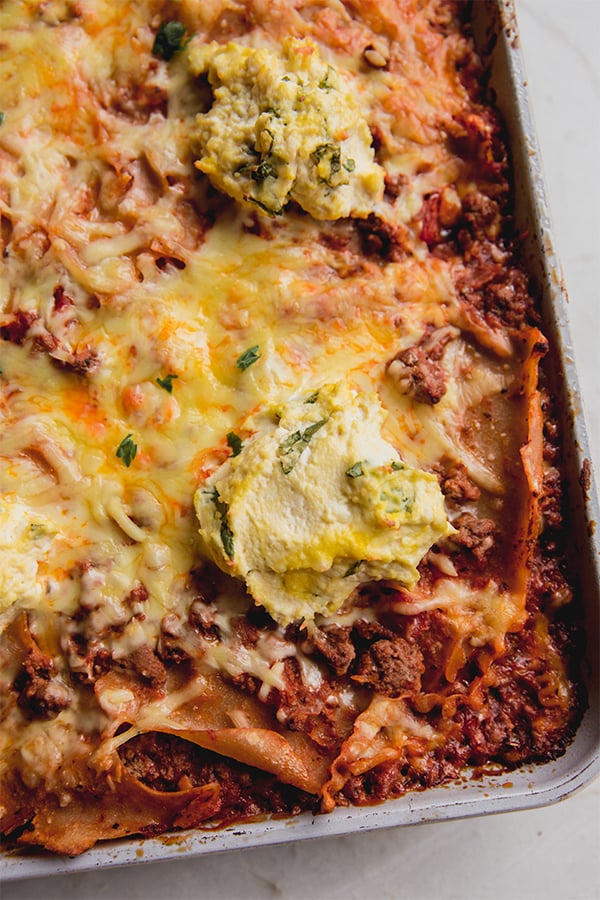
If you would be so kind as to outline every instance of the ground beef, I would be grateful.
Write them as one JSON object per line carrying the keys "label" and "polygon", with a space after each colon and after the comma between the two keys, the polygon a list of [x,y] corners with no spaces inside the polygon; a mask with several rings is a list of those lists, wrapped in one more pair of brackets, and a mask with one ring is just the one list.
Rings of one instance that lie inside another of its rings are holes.
{"label": "ground beef", "polygon": [[441,476],[441,488],[448,502],[452,505],[459,506],[466,502],[474,502],[480,499],[480,490],[470,478],[464,465],[460,464],[455,464],[447,474]]}
{"label": "ground beef", "polygon": [[193,629],[197,631],[205,640],[213,640],[215,641],[220,639],[220,632],[215,620],[216,612],[216,607],[211,603],[206,603],[202,598],[198,598],[191,604],[188,617],[189,623]]}
{"label": "ground beef", "polygon": [[347,626],[339,626],[333,625],[318,629],[311,633],[311,641],[315,648],[325,659],[336,675],[345,675],[357,655],[350,636],[351,628]]}
{"label": "ground beef", "polygon": [[56,677],[53,660],[41,652],[37,647],[33,647],[28,653],[23,662],[22,668],[14,684],[15,688],[18,692],[18,702],[21,709],[34,718],[55,718],[59,712],[70,705],[70,693],[68,687]]}
{"label": "ground beef", "polygon": [[451,537],[452,542],[471,551],[478,560],[482,560],[495,543],[496,524],[492,519],[480,518],[469,513],[465,512],[452,521],[452,524],[459,532]]}
{"label": "ground beef", "polygon": [[498,202],[478,191],[471,191],[462,200],[462,209],[464,224],[469,230],[474,240],[496,240],[500,232],[501,217]]}
{"label": "ground beef", "polygon": [[447,128],[449,140],[455,150],[471,166],[473,179],[486,184],[486,193],[504,199],[508,192],[508,161],[503,129],[498,114],[489,108],[456,115]]}
{"label": "ground beef", "polygon": [[409,184],[410,180],[407,175],[401,173],[394,175],[386,174],[384,178],[385,192],[386,197],[393,201],[402,193],[403,188]]}
{"label": "ground beef", "polygon": [[143,603],[149,599],[149,593],[146,587],[140,582],[133,588],[125,598],[126,603],[131,606],[137,605],[139,603]]}
{"label": "ground beef", "polygon": [[155,733],[148,733],[134,738],[123,745],[119,750],[119,755],[130,772],[142,782],[155,790],[169,792],[218,782],[220,789],[220,803],[216,813],[221,822],[229,822],[262,814],[298,814],[314,805],[313,797],[294,787],[277,782],[274,776],[211,752],[172,735]]}
{"label": "ground beef", "polygon": [[246,693],[252,696],[258,693],[261,687],[262,683],[259,679],[245,672],[231,677],[231,682]]}
{"label": "ground beef", "polygon": [[354,624],[352,630],[352,639],[358,652],[364,649],[375,641],[385,638],[392,640],[395,636],[394,632],[378,621],[369,621],[365,619],[358,619]]}
{"label": "ground beef", "polygon": [[375,256],[386,262],[398,262],[405,258],[410,251],[410,243],[407,230],[403,225],[390,223],[383,220],[376,215],[372,213],[365,219],[356,219],[355,224],[359,234],[363,253],[368,256]]}
{"label": "ground beef", "polygon": [[332,751],[340,745],[340,735],[337,728],[337,713],[335,707],[327,706],[327,699],[331,692],[331,685],[325,680],[317,690],[305,686],[297,660],[288,657],[285,661],[285,688],[279,692],[277,702],[277,719],[292,731],[304,732],[319,746]]}
{"label": "ground beef", "polygon": [[55,311],[60,311],[75,304],[71,297],[67,295],[62,285],[58,285],[53,292],[53,305]]}
{"label": "ground beef", "polygon": [[25,342],[29,329],[33,323],[38,318],[37,314],[31,311],[23,310],[16,310],[11,321],[5,325],[0,327],[0,337],[4,340],[20,346]]}
{"label": "ground beef", "polygon": [[232,620],[231,624],[239,640],[244,646],[251,647],[255,645],[260,635],[260,629],[253,623],[244,616],[238,616]]}
{"label": "ground beef", "polygon": [[81,376],[86,375],[96,370],[100,364],[100,360],[98,352],[95,347],[83,346],[72,351],[60,351],[60,356],[58,345],[54,348],[55,354],[51,353],[51,357],[53,364],[63,371],[67,371]]}
{"label": "ground beef", "polygon": [[399,354],[389,365],[388,371],[394,382],[403,394],[411,395],[417,402],[434,405],[439,402],[446,392],[446,373],[440,364],[429,359],[420,347],[411,347]]}
{"label": "ground beef", "polygon": [[541,502],[541,510],[543,514],[545,525],[550,528],[560,528],[563,522],[562,501],[563,496],[561,475],[558,469],[552,468],[545,473],[543,483],[543,496]]}
{"label": "ground beef", "polygon": [[409,395],[419,402],[434,405],[439,402],[446,392],[446,372],[439,362],[446,346],[458,334],[454,328],[435,329],[429,325],[419,342],[398,354],[388,365],[388,374],[402,393]]}
{"label": "ground beef", "polygon": [[69,660],[69,667],[73,678],[80,683],[92,684],[100,677],[108,672],[112,664],[112,657],[111,653],[94,640],[88,641],[83,635],[76,633],[66,638],[65,647]]}
{"label": "ground beef", "polygon": [[444,674],[449,650],[453,645],[455,633],[453,625],[440,610],[431,610],[412,617],[402,616],[401,623],[404,638],[421,653],[425,668],[422,679],[422,688],[424,692],[438,690],[444,680]]}
{"label": "ground beef", "polygon": [[378,640],[360,656],[353,679],[386,696],[396,697],[408,692],[420,690],[421,676],[424,670],[423,658],[418,648],[411,646],[404,638],[396,638],[392,640]]}
{"label": "ground beef", "polygon": [[166,686],[167,674],[164,665],[148,644],[144,644],[139,647],[130,655],[129,660],[131,667],[154,687],[159,688]]}
{"label": "ground beef", "polygon": [[163,617],[158,643],[157,654],[164,662],[178,664],[189,658],[189,653],[182,647],[180,642],[181,634],[181,621],[177,615],[170,613]]}

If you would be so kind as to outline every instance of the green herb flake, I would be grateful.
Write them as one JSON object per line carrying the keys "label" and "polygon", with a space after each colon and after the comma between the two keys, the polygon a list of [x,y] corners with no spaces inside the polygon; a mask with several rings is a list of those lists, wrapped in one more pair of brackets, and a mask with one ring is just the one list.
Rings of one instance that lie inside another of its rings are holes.
{"label": "green herb flake", "polygon": [[39,523],[31,522],[29,528],[31,540],[36,540],[44,536],[48,533],[45,524]]}
{"label": "green herb flake", "polygon": [[239,455],[243,447],[243,441],[237,434],[233,432],[229,432],[226,436],[227,443],[231,450],[234,457]]}
{"label": "green herb flake", "polygon": [[328,65],[327,71],[325,75],[321,80],[318,85],[320,89],[328,91],[336,88],[331,82],[330,77],[335,71],[332,66]]}
{"label": "green herb flake", "polygon": [[325,143],[317,146],[310,156],[311,160],[317,169],[318,181],[331,187],[336,187],[337,185],[333,183],[334,176],[338,175],[342,167],[341,152],[340,145],[333,143]]}
{"label": "green herb flake", "polygon": [[283,208],[279,204],[272,208],[265,203],[250,195],[244,198],[249,202],[254,204],[260,209],[267,214],[272,217],[277,216],[281,216],[283,213]]}
{"label": "green herb flake", "polygon": [[392,461],[391,463],[391,467],[393,471],[400,471],[404,469],[405,468],[404,464],[396,461]]}
{"label": "green herb flake", "polygon": [[217,513],[221,520],[220,531],[220,535],[224,550],[229,559],[233,559],[234,553],[234,546],[233,533],[230,527],[228,518],[229,512],[229,508],[226,502],[221,499],[217,488],[213,488],[209,491]]}
{"label": "green herb flake", "polygon": [[116,454],[117,458],[121,459],[125,466],[129,467],[133,461],[137,453],[138,446],[133,440],[132,434],[130,433],[122,440],[117,449]]}
{"label": "green herb flake", "polygon": [[257,165],[251,173],[252,180],[260,184],[268,178],[272,178],[276,179],[278,177],[276,169],[266,160],[264,160]]}
{"label": "green herb flake", "polygon": [[173,387],[173,381],[179,377],[175,374],[168,374],[163,378],[157,377],[156,381],[158,385],[169,393],[172,393]]}
{"label": "green herb flake", "polygon": [[167,61],[171,60],[174,55],[185,47],[187,42],[182,41],[186,30],[184,25],[177,21],[161,22],[161,24],[156,34],[152,49],[152,54]]}
{"label": "green herb flake", "polygon": [[1,111],[0,112],[0,125],[4,122],[5,118],[5,113]]}
{"label": "green herb flake", "polygon": [[317,165],[328,153],[330,153],[336,149],[336,145],[328,143],[318,145],[315,149],[310,155],[311,160]]}
{"label": "green herb flake", "polygon": [[344,578],[349,577],[355,574],[361,565],[364,560],[358,560],[351,564],[343,575]]}
{"label": "green herb flake", "polygon": [[237,369],[244,371],[256,362],[261,356],[259,345],[254,345],[242,353],[236,362]]}
{"label": "green herb flake", "polygon": [[279,445],[278,454],[283,473],[287,475],[292,471],[312,438],[323,425],[325,425],[328,419],[323,419],[310,425],[302,432],[298,430],[292,433]]}
{"label": "green herb flake", "polygon": [[356,163],[354,159],[349,157],[343,162],[343,166],[346,171],[350,173],[354,171],[356,167]]}
{"label": "green herb flake", "polygon": [[359,461],[355,463],[347,469],[345,474],[349,477],[353,479],[364,475],[363,463]]}
{"label": "green herb flake", "polygon": [[307,397],[305,401],[303,402],[306,404],[314,404],[317,400],[319,395],[319,391],[317,390]]}

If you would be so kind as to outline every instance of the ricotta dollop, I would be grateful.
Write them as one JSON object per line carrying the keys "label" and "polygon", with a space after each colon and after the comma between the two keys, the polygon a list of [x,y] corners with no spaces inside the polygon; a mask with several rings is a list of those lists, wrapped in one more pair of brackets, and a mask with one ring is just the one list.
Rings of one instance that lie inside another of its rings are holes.
{"label": "ricotta dollop", "polygon": [[287,201],[294,200],[315,219],[334,219],[350,216],[366,217],[383,194],[383,169],[375,162],[369,128],[351,91],[335,68],[322,59],[315,44],[307,40],[286,39],[278,52],[231,43],[194,46],[189,50],[189,65],[195,75],[207,73],[215,100],[207,113],[198,115],[196,138],[200,156],[194,165],[208,176],[215,186],[241,203],[270,215],[280,215]]}
{"label": "ricotta dollop", "polygon": [[47,558],[53,535],[52,525],[44,516],[36,515],[13,494],[4,494],[0,500],[0,614],[10,608],[15,602],[27,609],[38,604],[44,594],[44,586],[39,576],[39,565]]}
{"label": "ricotta dollop", "polygon": [[343,382],[323,387],[313,395],[295,400],[273,413],[263,429],[242,446],[241,452],[224,463],[194,495],[203,555],[225,572],[244,580],[249,594],[282,625],[301,619],[311,620],[318,613],[329,615],[337,611],[359,583],[390,578],[410,587],[418,580],[417,565],[430,547],[454,531],[445,514],[443,495],[435,475],[404,465],[394,447],[380,436],[385,414],[376,394],[356,392]]}

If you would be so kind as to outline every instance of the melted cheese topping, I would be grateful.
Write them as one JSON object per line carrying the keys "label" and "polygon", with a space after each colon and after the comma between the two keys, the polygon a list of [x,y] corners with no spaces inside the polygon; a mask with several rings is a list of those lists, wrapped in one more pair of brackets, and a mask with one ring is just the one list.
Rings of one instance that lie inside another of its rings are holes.
{"label": "melted cheese topping", "polygon": [[[462,167],[439,128],[470,103],[453,62],[427,55],[406,23],[398,22],[399,59],[393,69],[367,69],[361,58],[369,30],[354,29],[350,43],[330,41],[321,19],[288,3],[280,27],[299,39],[287,42],[258,28],[247,45],[217,46],[209,40],[224,4],[180,4],[198,35],[191,48],[168,63],[151,55],[156,30],[149,4],[81,0],[76,4],[5,1],[1,5],[0,231],[4,254],[0,278],[0,492],[0,628],[25,608],[36,632],[45,633],[56,667],[86,668],[70,641],[77,636],[121,662],[145,644],[154,649],[167,613],[184,622],[195,595],[192,574],[203,558],[192,498],[231,453],[226,435],[234,433],[251,447],[257,412],[350,377],[365,397],[377,393],[389,414],[382,437],[356,439],[349,465],[364,459],[378,465],[401,456],[411,467],[431,469],[443,459],[466,463],[482,488],[502,498],[501,460],[509,447],[499,430],[485,454],[465,441],[469,411],[507,393],[517,364],[487,366],[484,358],[465,360],[465,343],[458,337],[440,360],[450,388],[436,409],[398,391],[386,364],[432,328],[460,325],[460,307],[449,262],[429,255],[418,216],[426,197],[455,183]],[[80,734],[98,735],[130,700],[127,692],[109,694],[91,713],[85,691],[75,691],[71,706],[52,721],[30,722],[13,703],[3,724],[2,757],[9,766],[9,748],[21,747],[22,770],[52,785],[69,753],[81,752]],[[197,640],[204,667],[231,676],[247,673],[259,678],[263,695],[282,685],[286,644],[241,649],[225,626],[221,644]],[[385,258],[364,250],[346,222],[326,223],[333,231],[323,235],[317,221],[374,213],[385,228],[403,234],[403,251]],[[401,570],[388,573],[410,582],[423,551],[447,532],[438,493]],[[480,611],[482,641],[512,624],[512,613],[493,614],[492,591],[453,595],[453,608]],[[371,552],[354,529],[327,551],[327,565],[341,558],[345,569]],[[382,165],[374,161],[369,129],[377,124],[385,131],[385,174],[406,188],[382,201]],[[219,613],[227,622],[240,607],[239,587],[231,586],[218,597]],[[320,668],[295,651],[306,682],[319,686]],[[212,108],[194,75],[207,71],[215,89]],[[218,200],[203,173],[240,204]],[[272,221],[249,214],[262,206],[284,214]],[[379,557],[363,570],[372,578],[383,576]],[[245,368],[238,362],[254,349],[255,362]],[[307,612],[331,610],[328,597]],[[465,368],[474,374],[472,391],[464,381]],[[311,215],[285,205],[291,198]],[[343,591],[362,580],[355,572]],[[264,602],[263,582],[255,593]]]}

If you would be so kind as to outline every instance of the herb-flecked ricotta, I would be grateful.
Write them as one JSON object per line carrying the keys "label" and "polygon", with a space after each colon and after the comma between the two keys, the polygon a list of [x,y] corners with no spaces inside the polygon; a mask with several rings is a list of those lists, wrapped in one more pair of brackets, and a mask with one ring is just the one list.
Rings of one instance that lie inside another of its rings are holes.
{"label": "herb-flecked ricotta", "polygon": [[196,139],[200,156],[194,165],[207,175],[215,186],[239,202],[269,215],[280,215],[288,200],[294,200],[313,217],[320,220],[352,216],[366,217],[383,194],[383,169],[375,162],[369,128],[349,88],[334,68],[322,59],[315,44],[308,40],[286,39],[278,52],[231,43],[191,46],[189,53],[190,68],[195,75],[207,74],[215,97],[209,112],[198,115]]}
{"label": "herb-flecked ricotta", "polygon": [[445,515],[443,496],[435,475],[403,464],[393,446],[380,435],[386,414],[375,394],[359,393],[343,382],[321,388],[316,394],[295,400],[273,413],[267,426],[244,445],[240,453],[226,461],[195,494],[203,554],[224,571],[244,580],[248,591],[280,624],[336,612],[355,588],[364,582],[389,578],[411,587],[418,579],[417,565],[432,544],[454,532]]}

